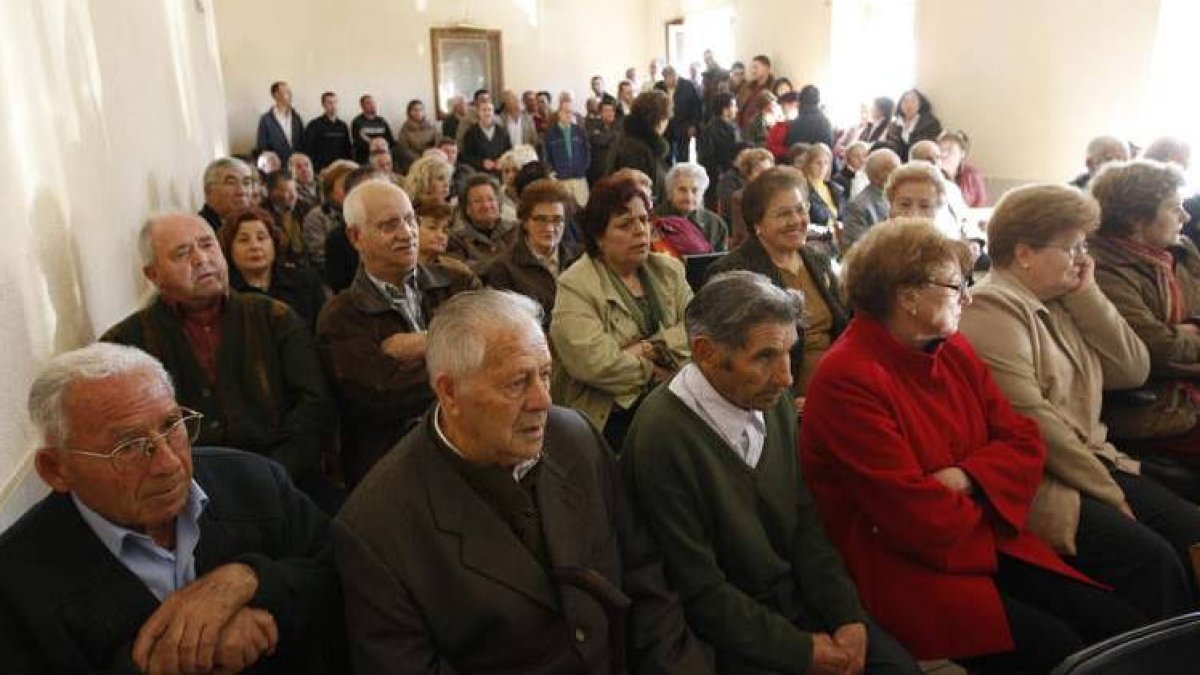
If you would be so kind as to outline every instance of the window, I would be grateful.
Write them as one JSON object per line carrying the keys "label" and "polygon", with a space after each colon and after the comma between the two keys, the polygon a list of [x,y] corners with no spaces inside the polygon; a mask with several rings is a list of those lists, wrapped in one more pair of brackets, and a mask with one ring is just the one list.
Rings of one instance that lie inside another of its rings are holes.
{"label": "window", "polygon": [[735,19],[733,10],[730,6],[687,13],[682,22],[672,22],[667,24],[667,53],[668,63],[674,66],[681,75],[687,77],[690,64],[699,63],[703,71],[703,52],[707,49],[711,49],[717,62],[728,68],[729,64],[736,60],[733,35]]}
{"label": "window", "polygon": [[832,79],[828,92],[823,92],[828,114],[835,126],[851,126],[859,120],[861,106],[880,96],[898,99],[899,95],[915,84],[915,0],[832,0],[831,44],[835,46],[832,55]]}
{"label": "window", "polygon": [[1192,150],[1192,167],[1187,174],[1189,186],[1196,188],[1198,173],[1195,168],[1200,159],[1200,126],[1197,122],[1196,111],[1200,103],[1200,92],[1194,84],[1195,58],[1195,27],[1200,21],[1200,4],[1193,0],[1162,0],[1159,13],[1157,32],[1152,56],[1148,96],[1137,140],[1144,147],[1156,138],[1165,135],[1175,136],[1188,143]]}

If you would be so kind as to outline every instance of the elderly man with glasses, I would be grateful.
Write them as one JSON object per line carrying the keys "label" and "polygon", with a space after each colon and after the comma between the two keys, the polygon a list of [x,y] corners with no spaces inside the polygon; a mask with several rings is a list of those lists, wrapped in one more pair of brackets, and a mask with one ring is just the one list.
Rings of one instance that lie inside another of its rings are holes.
{"label": "elderly man with glasses", "polygon": [[261,457],[233,450],[191,448],[204,416],[178,405],[170,377],[158,360],[133,347],[100,343],[52,358],[35,380],[28,398],[30,416],[41,435],[34,468],[53,491],[0,537],[0,647],[6,672],[67,673],[233,673],[252,667],[254,672],[294,673],[342,672],[344,642],[326,518],[289,480],[282,466]]}

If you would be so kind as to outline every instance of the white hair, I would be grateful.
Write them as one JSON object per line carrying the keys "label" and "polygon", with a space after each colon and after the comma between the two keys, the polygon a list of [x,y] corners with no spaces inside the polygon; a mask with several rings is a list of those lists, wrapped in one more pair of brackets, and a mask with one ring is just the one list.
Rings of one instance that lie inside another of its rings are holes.
{"label": "white hair", "polygon": [[460,293],[441,305],[430,324],[426,338],[426,363],[430,381],[434,381],[438,375],[445,374],[454,379],[468,377],[480,369],[485,361],[488,343],[499,330],[522,334],[529,330],[541,333],[542,308],[535,300],[514,292],[488,289]]}
{"label": "white hair", "polygon": [[673,191],[681,178],[691,178],[696,184],[699,192],[702,196],[709,186],[710,182],[706,169],[699,163],[685,162],[675,164],[668,172],[665,178],[666,189],[668,194]]}
{"label": "white hair", "polygon": [[369,197],[395,196],[407,197],[406,192],[386,177],[378,176],[372,176],[353,188],[346,196],[343,205],[343,215],[347,228],[358,228],[366,225],[368,216],[366,203]]}
{"label": "white hair", "polygon": [[118,344],[100,342],[53,357],[44,365],[31,386],[27,401],[28,414],[46,445],[66,443],[70,436],[70,423],[64,407],[64,398],[71,385],[80,380],[97,380],[143,372],[151,373],[174,397],[174,389],[169,374],[156,358],[137,348]]}
{"label": "white hair", "polygon": [[211,162],[206,168],[203,175],[203,183],[205,188],[218,182],[221,175],[227,170],[233,168],[239,169],[244,173],[251,176],[253,173],[251,166],[239,158],[233,157],[222,157]]}
{"label": "white hair", "polygon": [[537,153],[533,146],[527,144],[523,144],[512,148],[501,155],[497,161],[498,166],[502,168],[510,168],[519,169],[527,164],[538,161]]}

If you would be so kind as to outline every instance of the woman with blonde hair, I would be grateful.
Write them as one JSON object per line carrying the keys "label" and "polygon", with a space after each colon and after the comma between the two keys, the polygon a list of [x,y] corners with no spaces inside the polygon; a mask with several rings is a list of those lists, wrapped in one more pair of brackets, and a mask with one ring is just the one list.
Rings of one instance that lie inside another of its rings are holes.
{"label": "woman with blonde hair", "polygon": [[454,168],[441,151],[427,153],[413,162],[406,177],[405,188],[413,202],[421,201],[436,202],[451,205],[456,201],[451,192],[451,184]]}

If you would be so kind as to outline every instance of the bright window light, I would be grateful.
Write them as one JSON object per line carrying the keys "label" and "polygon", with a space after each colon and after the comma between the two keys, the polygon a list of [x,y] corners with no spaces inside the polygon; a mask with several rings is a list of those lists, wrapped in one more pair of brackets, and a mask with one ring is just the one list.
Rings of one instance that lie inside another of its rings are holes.
{"label": "bright window light", "polygon": [[887,96],[894,99],[915,84],[915,0],[832,0],[831,44],[839,46],[832,50],[832,78],[822,96],[831,120],[836,127],[852,126],[858,122],[861,108],[878,96]]}
{"label": "bright window light", "polygon": [[1175,136],[1189,143],[1192,149],[1192,167],[1188,173],[1189,185],[1196,187],[1198,182],[1197,164],[1200,160],[1200,126],[1197,122],[1196,110],[1200,103],[1200,93],[1195,86],[1195,27],[1200,21],[1200,3],[1193,0],[1162,0],[1159,13],[1157,33],[1152,56],[1150,81],[1139,141],[1143,147],[1158,137],[1165,135]]}

